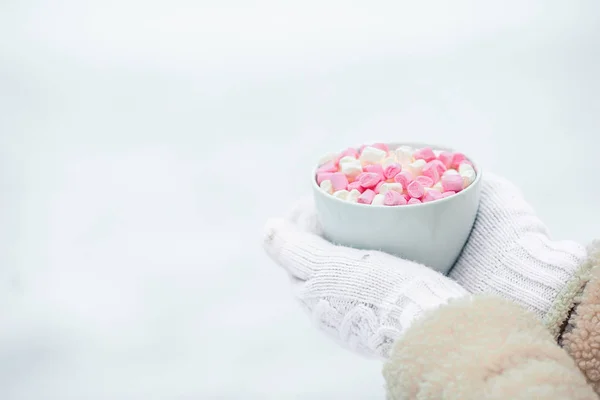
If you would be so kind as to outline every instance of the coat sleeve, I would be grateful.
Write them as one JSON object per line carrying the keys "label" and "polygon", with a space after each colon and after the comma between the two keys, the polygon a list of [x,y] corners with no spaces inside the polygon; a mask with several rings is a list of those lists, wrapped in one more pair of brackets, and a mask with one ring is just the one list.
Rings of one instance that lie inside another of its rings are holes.
{"label": "coat sleeve", "polygon": [[599,399],[569,355],[557,345],[552,335],[534,316],[520,307],[502,299],[488,296],[474,296],[453,301],[417,320],[395,344],[384,370],[388,399],[445,399],[449,400],[492,399],[543,399],[578,400]]}

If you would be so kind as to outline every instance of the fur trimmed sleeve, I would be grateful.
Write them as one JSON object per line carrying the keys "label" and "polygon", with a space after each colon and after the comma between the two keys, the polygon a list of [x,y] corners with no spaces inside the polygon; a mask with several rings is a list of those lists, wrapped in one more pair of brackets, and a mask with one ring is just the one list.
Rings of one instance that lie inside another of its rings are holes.
{"label": "fur trimmed sleeve", "polygon": [[594,400],[599,399],[569,355],[557,345],[553,337],[536,317],[518,306],[498,298],[483,295],[455,300],[418,320],[395,342],[393,350],[383,369],[389,399],[443,399],[452,400],[489,399],[503,399],[523,400],[527,399]]}

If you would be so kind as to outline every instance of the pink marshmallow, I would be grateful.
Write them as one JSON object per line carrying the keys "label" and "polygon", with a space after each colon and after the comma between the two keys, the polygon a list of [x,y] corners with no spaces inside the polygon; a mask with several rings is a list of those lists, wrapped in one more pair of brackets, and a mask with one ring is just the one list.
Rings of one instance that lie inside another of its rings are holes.
{"label": "pink marshmallow", "polygon": [[442,151],[438,157],[438,160],[443,163],[443,164],[446,168],[450,168],[452,164],[453,157],[453,153],[444,151],[443,153]]}
{"label": "pink marshmallow", "polygon": [[365,172],[369,172],[376,173],[380,175],[383,180],[384,176],[384,172],[383,168],[381,164],[371,164],[373,165],[368,165],[363,168],[363,169]]}
{"label": "pink marshmallow", "polygon": [[445,165],[445,164],[441,162],[441,161],[436,159],[429,162],[435,166],[440,176],[448,169]]}
{"label": "pink marshmallow", "polygon": [[382,176],[377,173],[371,172],[364,172],[359,175],[357,180],[359,181],[361,186],[365,188],[372,188],[376,186],[381,180],[382,182]]}
{"label": "pink marshmallow", "polygon": [[401,183],[404,188],[407,188],[409,184],[413,181],[413,177],[411,173],[408,171],[402,171],[394,177],[394,181],[398,183]]}
{"label": "pink marshmallow", "polygon": [[386,152],[390,151],[389,150],[389,148],[386,144],[382,143],[375,143],[370,146],[376,148],[377,148]]}
{"label": "pink marshmallow", "polygon": [[445,198],[453,195],[457,193],[453,191],[446,191],[442,193],[442,198]]}
{"label": "pink marshmallow", "polygon": [[437,200],[442,198],[442,193],[438,192],[440,191],[432,190],[430,190],[426,192],[422,199],[422,201],[423,203],[432,201]]}
{"label": "pink marshmallow", "polygon": [[409,195],[414,198],[421,198],[424,194],[424,188],[422,184],[415,180],[409,184],[406,190],[407,190],[408,195]]}
{"label": "pink marshmallow", "polygon": [[427,147],[419,149],[418,150],[414,152],[413,156],[415,160],[423,159],[427,162],[434,160],[436,157],[432,149]]}
{"label": "pink marshmallow", "polygon": [[403,195],[397,192],[393,191],[389,191],[385,193],[384,198],[384,205],[389,206],[407,205],[407,201]]}
{"label": "pink marshmallow", "polygon": [[463,189],[463,182],[462,177],[458,174],[449,174],[442,176],[441,183],[442,181],[442,186],[445,192],[451,191],[458,192]]}
{"label": "pink marshmallow", "polygon": [[340,172],[336,172],[331,175],[330,179],[332,183],[333,189],[335,191],[346,189],[349,183],[347,178],[344,174]]}
{"label": "pink marshmallow", "polygon": [[400,164],[396,163],[392,163],[392,164],[387,165],[385,169],[384,170],[384,176],[387,180],[388,179],[394,178],[397,174],[401,172],[402,168]]}
{"label": "pink marshmallow", "polygon": [[403,194],[403,195],[407,202],[412,198],[407,194]]}
{"label": "pink marshmallow", "polygon": [[466,161],[466,158],[464,154],[460,153],[454,153],[451,166],[454,169],[458,169],[459,166],[462,162]]}
{"label": "pink marshmallow", "polygon": [[[440,177],[440,173],[438,171],[437,167],[433,164],[431,164],[433,161],[431,161],[424,166],[422,172],[422,176],[424,176],[435,182],[439,181]],[[439,160],[434,160],[434,161],[438,161]]]}
{"label": "pink marshmallow", "polygon": [[363,204],[371,204],[376,194],[373,190],[367,189],[358,197],[357,202]]}
{"label": "pink marshmallow", "polygon": [[340,159],[345,156],[351,156],[357,158],[358,158],[359,154],[359,152],[354,148],[348,148],[340,153],[339,156]]}
{"label": "pink marshmallow", "polygon": [[409,205],[417,204],[421,204],[422,203],[419,199],[415,198],[410,198],[407,203]]}
{"label": "pink marshmallow", "polygon": [[329,172],[324,172],[320,173],[317,173],[317,182],[319,186],[323,180],[330,180],[333,173]]}
{"label": "pink marshmallow", "polygon": [[415,181],[420,183],[423,186],[428,188],[434,185],[434,180],[427,176],[422,175],[415,178]]}
{"label": "pink marshmallow", "polygon": [[380,181],[382,182],[379,182],[376,186],[374,190],[376,194],[379,194],[380,193],[380,189],[383,184],[387,182],[383,181]]}
{"label": "pink marshmallow", "polygon": [[339,171],[335,161],[329,161],[322,165],[317,169],[317,173],[326,172],[331,172],[331,173]]}
{"label": "pink marshmallow", "polygon": [[349,192],[355,189],[362,193],[365,191],[365,190],[366,189],[361,186],[359,181],[355,181],[353,182],[348,184],[347,189]]}

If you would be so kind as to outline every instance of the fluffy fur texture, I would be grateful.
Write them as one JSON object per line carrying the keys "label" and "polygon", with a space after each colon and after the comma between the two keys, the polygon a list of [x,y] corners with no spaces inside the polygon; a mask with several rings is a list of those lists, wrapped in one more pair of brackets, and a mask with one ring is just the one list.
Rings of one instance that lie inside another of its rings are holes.
{"label": "fluffy fur texture", "polygon": [[445,399],[449,400],[492,399],[566,399],[588,400],[599,399],[573,361],[564,350],[557,346],[554,338],[543,324],[531,313],[505,300],[486,296],[476,296],[456,300],[417,320],[396,343],[383,372],[387,383],[388,399]]}
{"label": "fluffy fur texture", "polygon": [[584,290],[591,277],[591,269],[599,265],[600,255],[600,241],[594,241],[589,245],[587,250],[588,254],[587,260],[581,264],[576,272],[556,298],[552,307],[544,319],[544,323],[556,339],[558,340],[569,318],[569,313],[576,305],[580,300]]}
{"label": "fluffy fur texture", "polygon": [[588,263],[595,265],[591,272],[591,277],[582,294],[577,300],[578,304],[561,339],[561,344],[574,360],[596,392],[600,394],[600,242],[596,241],[588,247],[589,258]]}

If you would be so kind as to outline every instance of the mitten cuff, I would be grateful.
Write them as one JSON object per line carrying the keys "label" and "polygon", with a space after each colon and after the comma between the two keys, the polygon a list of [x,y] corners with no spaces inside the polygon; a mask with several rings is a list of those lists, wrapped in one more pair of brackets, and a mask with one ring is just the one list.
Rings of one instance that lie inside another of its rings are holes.
{"label": "mitten cuff", "polygon": [[494,399],[597,399],[593,391],[568,355],[556,345],[554,339],[534,314],[504,299],[485,296],[475,296],[452,301],[416,321],[396,342],[383,371],[386,382],[388,399],[445,399],[449,400]]}
{"label": "mitten cuff", "polygon": [[571,356],[596,392],[600,394],[600,241],[595,241],[588,248],[588,259],[583,267],[587,269],[587,280],[581,294],[576,296],[571,316],[563,326],[563,330],[560,334],[559,342]]}
{"label": "mitten cuff", "polygon": [[564,332],[571,313],[580,301],[585,288],[591,278],[591,272],[593,267],[600,265],[600,241],[594,241],[587,248],[588,257],[576,270],[570,279],[557,296],[552,306],[544,318],[543,322],[556,339],[558,340]]}

